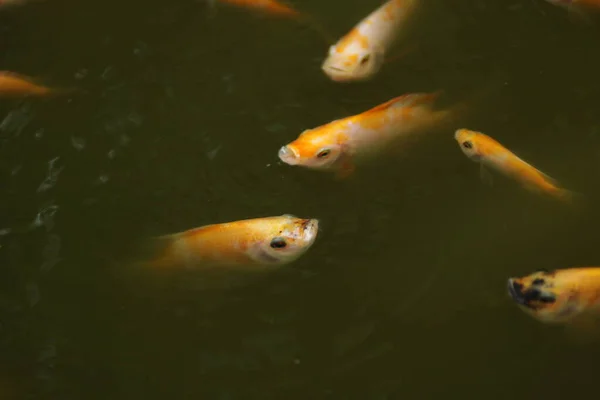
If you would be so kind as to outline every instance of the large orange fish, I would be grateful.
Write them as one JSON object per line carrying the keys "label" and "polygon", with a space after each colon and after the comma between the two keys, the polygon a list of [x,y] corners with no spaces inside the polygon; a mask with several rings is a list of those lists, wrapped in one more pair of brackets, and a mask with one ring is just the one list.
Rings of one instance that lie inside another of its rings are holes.
{"label": "large orange fish", "polygon": [[440,93],[417,93],[400,96],[364,112],[356,115],[334,121],[322,126],[302,132],[297,139],[282,147],[278,154],[280,159],[288,165],[305,167],[310,169],[334,171],[340,177],[346,177],[354,171],[356,164],[394,147],[402,141],[434,128],[456,116],[457,108],[436,109],[432,106]]}
{"label": "large orange fish", "polygon": [[5,71],[0,71],[0,97],[25,97],[29,96],[36,97],[44,97],[75,92],[76,89],[65,89],[51,88],[36,84],[31,78],[11,72]]}
{"label": "large orange fish", "polygon": [[525,313],[544,323],[557,324],[573,322],[580,317],[587,317],[600,311],[600,267],[580,267],[548,271],[542,270],[523,277],[515,277],[508,279],[508,291],[510,296]]}
{"label": "large orange fish", "polygon": [[329,53],[322,65],[322,70],[331,80],[339,82],[362,81],[372,78],[381,68],[387,53],[395,42],[399,39],[420,0],[389,0],[361,21],[334,45],[329,48]]}
{"label": "large orange fish", "polygon": [[555,180],[537,169],[514,154],[498,142],[490,137],[482,133],[466,129],[460,129],[456,131],[454,136],[464,154],[474,161],[480,163],[480,172],[482,179],[489,182],[491,178],[486,167],[496,170],[514,179],[527,189],[531,191],[544,193],[553,197],[567,202],[571,201],[576,197],[574,193],[559,187]]}
{"label": "large orange fish", "polygon": [[161,244],[161,254],[149,264],[159,267],[186,267],[209,270],[214,268],[245,271],[262,270],[286,264],[296,260],[312,246],[318,233],[318,219],[303,219],[288,214],[280,216],[250,219],[204,226],[179,233],[158,237]]}

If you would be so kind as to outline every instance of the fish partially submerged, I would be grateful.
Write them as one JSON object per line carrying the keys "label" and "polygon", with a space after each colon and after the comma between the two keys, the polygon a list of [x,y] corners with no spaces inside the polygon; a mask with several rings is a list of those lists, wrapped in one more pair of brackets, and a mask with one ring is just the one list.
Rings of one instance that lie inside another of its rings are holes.
{"label": "fish partially submerged", "polygon": [[69,94],[77,91],[77,89],[71,88],[52,88],[35,83],[32,78],[7,71],[0,71],[0,97],[48,97],[58,95]]}
{"label": "fish partially submerged", "polygon": [[314,17],[298,10],[277,0],[208,0],[210,5],[214,6],[214,2],[218,2],[236,7],[239,7],[265,15],[276,17],[292,19],[311,28],[316,32],[328,43],[333,42],[329,33]]}
{"label": "fish partially submerged", "polygon": [[362,20],[348,33],[329,49],[328,55],[322,65],[322,70],[332,80],[338,82],[361,81],[367,80],[375,76],[380,70],[391,47],[398,41],[421,0],[389,0]]}
{"label": "fish partially submerged", "polygon": [[359,114],[336,120],[324,125],[302,132],[297,139],[279,149],[278,157],[288,165],[335,172],[337,176],[343,178],[352,174],[357,164],[393,149],[404,140],[415,137],[453,119],[465,104],[443,109],[435,109],[434,104],[440,93],[415,93],[402,95]]}
{"label": "fish partially submerged", "polygon": [[509,278],[507,284],[508,292],[513,301],[527,314],[541,322],[549,324],[574,324],[581,327],[581,323],[593,320],[600,316],[600,267],[579,267],[551,271],[541,270],[526,276]]}
{"label": "fish partially submerged", "polygon": [[293,8],[275,0],[213,0],[222,3],[242,7],[272,15],[284,17],[297,18],[302,14]]}
{"label": "fish partially submerged", "polygon": [[488,167],[497,171],[519,182],[522,186],[531,191],[546,194],[554,198],[567,202],[571,202],[576,198],[580,199],[580,196],[568,190],[561,188],[555,180],[537,169],[520,158],[491,137],[480,132],[464,129],[460,129],[455,132],[454,136],[463,153],[473,161],[480,164],[480,171],[482,180],[490,182],[491,177],[487,169]]}
{"label": "fish partially submerged", "polygon": [[172,268],[179,268],[183,267],[202,270],[221,269],[247,271],[268,269],[286,264],[296,260],[312,246],[317,236],[319,222],[315,219],[304,219],[287,214],[279,216],[249,219],[205,226],[158,238],[160,250],[158,256],[147,264],[155,267]]}

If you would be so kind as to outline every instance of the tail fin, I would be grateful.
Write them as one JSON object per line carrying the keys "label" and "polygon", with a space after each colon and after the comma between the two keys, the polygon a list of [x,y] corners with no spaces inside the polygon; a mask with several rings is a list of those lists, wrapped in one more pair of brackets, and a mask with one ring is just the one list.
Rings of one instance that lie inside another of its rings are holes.
{"label": "tail fin", "polygon": [[143,240],[136,245],[134,260],[133,264],[138,267],[157,269],[170,269],[188,264],[189,255],[187,249],[184,236],[180,233],[176,233],[147,239]]}
{"label": "tail fin", "polygon": [[576,192],[560,188],[558,188],[552,192],[553,197],[562,202],[571,206],[579,208],[585,207],[586,203],[586,198],[583,194]]}

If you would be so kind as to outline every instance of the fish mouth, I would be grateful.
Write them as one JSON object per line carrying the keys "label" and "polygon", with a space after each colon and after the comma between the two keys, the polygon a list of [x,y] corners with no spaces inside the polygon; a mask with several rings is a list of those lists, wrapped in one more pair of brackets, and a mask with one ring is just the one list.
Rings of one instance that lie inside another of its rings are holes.
{"label": "fish mouth", "polygon": [[521,305],[526,306],[525,297],[523,291],[522,292],[523,285],[517,282],[513,278],[509,278],[507,283],[508,293],[511,298],[517,303]]}
{"label": "fish mouth", "polygon": [[332,80],[336,82],[341,82],[353,80],[354,78],[351,73],[347,70],[336,66],[330,63],[326,62],[322,66],[323,72]]}
{"label": "fish mouth", "polygon": [[293,148],[287,145],[282,147],[281,147],[278,152],[278,156],[280,160],[289,165],[297,165],[298,163],[299,155],[297,151]]}
{"label": "fish mouth", "polygon": [[533,310],[538,310],[556,302],[556,296],[552,294],[534,287],[528,289],[524,289],[524,285],[520,283],[514,278],[510,278],[507,283],[508,291],[511,298],[518,304]]}

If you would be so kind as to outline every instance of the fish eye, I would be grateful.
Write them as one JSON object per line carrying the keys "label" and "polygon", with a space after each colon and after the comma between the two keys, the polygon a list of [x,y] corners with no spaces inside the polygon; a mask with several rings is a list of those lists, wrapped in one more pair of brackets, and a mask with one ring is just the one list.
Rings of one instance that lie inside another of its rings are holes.
{"label": "fish eye", "polygon": [[317,154],[318,159],[319,158],[323,158],[328,156],[331,152],[331,150],[330,149],[326,149],[321,151]]}
{"label": "fish eye", "polygon": [[270,243],[270,247],[276,249],[286,248],[287,244],[284,238],[280,237],[274,237]]}
{"label": "fish eye", "polygon": [[360,65],[364,65],[365,64],[370,60],[370,55],[368,54],[364,56],[363,56],[361,60],[360,61]]}
{"label": "fish eye", "polygon": [[545,282],[545,280],[541,278],[537,278],[532,281],[532,285],[543,285]]}
{"label": "fish eye", "polygon": [[471,142],[469,141],[464,141],[462,144],[464,148],[471,149],[473,147]]}

